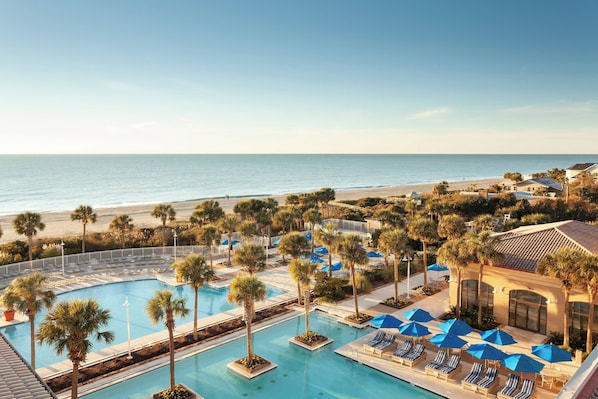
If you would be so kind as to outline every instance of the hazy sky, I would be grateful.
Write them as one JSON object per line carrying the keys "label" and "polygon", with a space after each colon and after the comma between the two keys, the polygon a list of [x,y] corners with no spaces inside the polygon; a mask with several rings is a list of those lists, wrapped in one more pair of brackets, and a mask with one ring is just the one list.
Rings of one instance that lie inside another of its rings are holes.
{"label": "hazy sky", "polygon": [[305,1],[181,1],[0,0],[0,153],[589,153],[598,154],[598,0],[405,1],[375,1],[327,0]]}

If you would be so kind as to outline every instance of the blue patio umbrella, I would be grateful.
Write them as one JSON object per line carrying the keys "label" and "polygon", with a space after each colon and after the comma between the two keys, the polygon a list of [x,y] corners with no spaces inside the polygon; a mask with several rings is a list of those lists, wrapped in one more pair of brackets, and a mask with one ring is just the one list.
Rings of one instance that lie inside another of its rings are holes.
{"label": "blue patio umbrella", "polygon": [[430,338],[429,341],[435,345],[440,348],[460,348],[464,346],[467,342],[458,336],[452,333],[444,333],[442,334],[438,334]]}
{"label": "blue patio umbrella", "polygon": [[500,345],[508,345],[516,343],[516,342],[510,334],[504,331],[497,328],[497,329],[488,330],[480,332],[480,335],[483,340],[492,343]]}
{"label": "blue patio umbrella", "polygon": [[320,258],[314,254],[311,254],[310,257],[310,262],[313,263],[323,263],[324,261]]}
{"label": "blue patio umbrella", "polygon": [[501,362],[504,366],[511,370],[516,372],[527,373],[538,373],[544,368],[544,364],[535,360],[527,355],[523,354],[512,354],[506,356]]}
{"label": "blue patio umbrella", "polygon": [[312,236],[311,232],[308,232],[305,236],[306,239],[311,240]]}
{"label": "blue patio umbrella", "polygon": [[379,258],[383,257],[383,254],[379,252],[373,251],[369,251],[368,253],[367,251],[367,256],[371,258]]}
{"label": "blue patio umbrella", "polygon": [[414,337],[421,337],[432,334],[427,327],[414,321],[411,322],[406,323],[399,327],[399,332],[404,335]]}
{"label": "blue patio umbrella", "polygon": [[374,317],[369,323],[378,328],[397,328],[401,326],[403,322],[394,316],[389,314],[381,314]]}
{"label": "blue patio umbrella", "polygon": [[327,254],[329,253],[327,248],[323,247],[317,247],[314,252],[321,255]]}
{"label": "blue patio umbrella", "polygon": [[435,319],[434,318],[434,317],[430,315],[430,313],[423,309],[419,308],[417,308],[404,312],[405,317],[409,320],[412,321],[423,322],[427,322]]}
{"label": "blue patio umbrella", "polygon": [[466,335],[472,332],[473,328],[463,321],[458,319],[449,319],[443,323],[438,326],[443,332],[448,333],[452,333],[458,335]]}
{"label": "blue patio umbrella", "polygon": [[572,359],[572,354],[568,351],[557,346],[552,344],[546,344],[542,345],[538,345],[532,346],[532,354],[550,363],[569,361],[573,360]]}
{"label": "blue patio umbrella", "polygon": [[[227,245],[229,244],[229,240],[228,239],[221,241],[221,245]],[[232,240],[232,245],[234,246],[240,243],[238,242],[240,241],[235,240]]]}
{"label": "blue patio umbrella", "polygon": [[[342,269],[342,262],[337,262],[332,265],[332,271],[337,271]],[[329,265],[324,265],[320,270],[324,271],[328,271],[329,269]]]}
{"label": "blue patio umbrella", "polygon": [[501,360],[505,358],[507,354],[494,346],[486,343],[477,344],[469,345],[471,346],[465,350],[469,353],[473,356],[481,360]]}
{"label": "blue patio umbrella", "polygon": [[440,265],[436,263],[433,264],[427,266],[427,268],[428,271],[439,271],[437,272],[445,271],[449,270],[448,266]]}
{"label": "blue patio umbrella", "polygon": [[272,244],[275,245],[275,246],[280,244],[280,238],[275,240],[274,240]]}

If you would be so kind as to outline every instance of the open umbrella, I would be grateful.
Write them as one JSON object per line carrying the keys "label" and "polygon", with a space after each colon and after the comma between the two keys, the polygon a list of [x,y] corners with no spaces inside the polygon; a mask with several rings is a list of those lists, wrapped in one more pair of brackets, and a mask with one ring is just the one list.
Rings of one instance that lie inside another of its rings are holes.
{"label": "open umbrella", "polygon": [[389,314],[381,314],[374,317],[369,323],[378,328],[398,328],[404,323],[394,316]]}
{"label": "open umbrella", "polygon": [[535,360],[527,355],[523,354],[512,354],[507,356],[500,362],[506,367],[511,370],[516,372],[527,373],[538,373],[544,368],[544,364]]}
{"label": "open umbrella", "polygon": [[434,318],[434,317],[430,315],[430,313],[420,308],[416,308],[411,310],[404,312],[405,317],[409,320],[412,321],[423,322],[427,322],[435,319]]}
{"label": "open umbrella", "polygon": [[[342,269],[342,262],[337,262],[332,265],[332,271],[337,271]],[[324,271],[328,271],[329,269],[329,265],[324,265],[320,270]]]}
{"label": "open umbrella", "polygon": [[448,333],[452,333],[458,335],[466,335],[473,331],[473,328],[463,321],[458,319],[449,319],[443,323],[438,326],[443,332]]}
{"label": "open umbrella", "polygon": [[436,263],[429,265],[427,267],[428,272],[429,271],[435,271],[439,272],[443,271],[447,271],[449,270],[448,266],[440,265]]}
{"label": "open umbrella", "polygon": [[313,263],[323,263],[324,261],[320,258],[314,254],[311,254],[310,257],[310,262]]}
{"label": "open umbrella", "polygon": [[369,251],[368,253],[367,251],[367,256],[371,258],[379,258],[383,257],[383,254],[379,252],[373,251]]}
{"label": "open umbrella", "polygon": [[305,236],[306,239],[311,240],[312,236],[311,232],[308,232]]}
{"label": "open umbrella", "polygon": [[573,360],[572,359],[572,355],[570,352],[563,349],[555,345],[551,344],[540,345],[532,346],[532,354],[550,363],[569,361]]}
{"label": "open umbrella", "polygon": [[427,327],[414,321],[411,322],[406,323],[399,327],[399,332],[404,335],[414,337],[421,337],[432,334]]}
{"label": "open umbrella", "polygon": [[467,342],[458,336],[454,334],[450,333],[445,333],[441,334],[438,334],[430,338],[429,341],[435,345],[440,348],[460,348],[464,346]]}
{"label": "open umbrella", "polygon": [[473,356],[481,360],[502,360],[508,355],[502,351],[491,345],[486,343],[480,344],[474,344],[465,350]]}
{"label": "open umbrella", "polygon": [[329,253],[327,248],[323,247],[317,247],[314,252],[321,255],[324,255]]}
{"label": "open umbrella", "polygon": [[497,328],[496,329],[488,330],[480,332],[480,335],[483,340],[492,343],[500,345],[508,345],[516,343],[516,342],[510,334]]}

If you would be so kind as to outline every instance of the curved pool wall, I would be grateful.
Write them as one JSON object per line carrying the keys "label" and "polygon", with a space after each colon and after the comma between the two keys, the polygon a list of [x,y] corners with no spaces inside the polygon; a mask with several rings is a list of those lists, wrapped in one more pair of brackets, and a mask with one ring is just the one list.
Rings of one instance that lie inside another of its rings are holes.
{"label": "curved pool wall", "polygon": [[[245,397],[258,399],[285,398],[377,398],[406,398],[437,399],[441,397],[335,353],[335,350],[371,332],[370,328],[362,329],[352,328],[316,311],[310,315],[310,329],[334,339],[333,343],[313,352],[306,350],[288,342],[289,338],[304,332],[305,325],[303,316],[260,330],[254,334],[254,352],[277,364],[277,368],[251,380],[246,379],[227,369],[227,364],[246,355],[246,338],[242,337],[178,361],[175,366],[176,382],[185,384],[206,399],[233,398]],[[82,397],[86,399],[115,399],[120,398],[145,399],[169,386],[169,366],[164,366],[133,378],[128,378],[124,381]]]}
{"label": "curved pool wall", "polygon": [[[188,285],[173,287],[154,279],[111,283],[75,290],[58,295],[57,301],[79,298],[81,299],[94,298],[100,302],[101,307],[110,309],[110,325],[104,329],[115,333],[115,340],[109,345],[92,340],[92,353],[107,347],[127,342],[127,329],[125,299],[128,297],[131,334],[131,339],[139,338],[157,332],[166,330],[163,323],[152,325],[145,312],[145,306],[148,299],[153,296],[156,290],[167,288],[173,290],[178,297],[187,297],[187,307],[191,310],[187,317],[175,319],[177,327],[193,321],[193,291]],[[198,319],[237,308],[236,304],[227,303],[228,288],[216,288],[205,286],[199,290],[198,309]],[[29,322],[2,327],[0,330],[25,359],[29,362],[31,357],[30,352],[30,331]],[[40,346],[36,343],[36,368],[45,367],[66,360],[66,355],[57,356],[53,348],[47,345]],[[276,288],[268,287],[267,298],[279,295],[283,292]],[[37,329],[47,311],[36,314],[35,324]]]}

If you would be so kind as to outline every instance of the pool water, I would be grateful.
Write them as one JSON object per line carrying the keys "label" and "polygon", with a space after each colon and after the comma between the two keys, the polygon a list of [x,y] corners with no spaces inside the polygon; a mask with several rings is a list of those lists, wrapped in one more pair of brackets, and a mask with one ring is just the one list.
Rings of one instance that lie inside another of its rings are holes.
{"label": "pool water", "polygon": [[[145,307],[149,298],[153,296],[156,290],[167,288],[173,290],[178,297],[187,297],[186,306],[191,310],[187,317],[174,319],[177,326],[193,321],[193,290],[188,286],[173,287],[156,280],[141,280],[115,283],[86,288],[58,295],[56,303],[62,300],[96,298],[103,308],[110,309],[111,320],[105,330],[114,332],[116,339],[109,345],[92,340],[93,345],[92,352],[98,351],[106,347],[127,342],[127,329],[125,299],[128,297],[131,334],[131,339],[142,337],[156,332],[165,330],[164,323],[153,325],[145,313]],[[204,286],[199,290],[198,307],[198,319],[215,314],[225,312],[238,306],[230,303],[225,299],[229,291],[227,287],[220,289]],[[28,322],[5,327],[0,330],[16,348],[26,360],[30,362],[30,329]],[[47,345],[40,346],[36,344],[36,368],[45,367],[66,359],[66,355],[58,357],[53,348]],[[268,286],[268,297],[280,295],[282,291]],[[47,312],[43,311],[36,315],[35,323],[37,328]]]}
{"label": "pool water", "polygon": [[[333,339],[333,343],[313,352],[306,350],[288,342],[289,338],[304,332],[304,317],[296,318],[254,333],[254,352],[277,364],[277,368],[251,380],[246,379],[227,369],[226,364],[246,355],[246,337],[241,338],[176,362],[175,370],[176,382],[185,384],[206,399],[229,398],[352,398],[364,399],[369,398],[381,399],[388,398],[416,398],[429,399],[441,397],[337,354],[334,350],[371,332],[370,328],[358,329],[343,324],[327,316],[316,312],[310,316],[310,328]],[[169,367],[165,366],[85,396],[84,399],[113,399],[120,398],[145,399],[169,386]]]}

